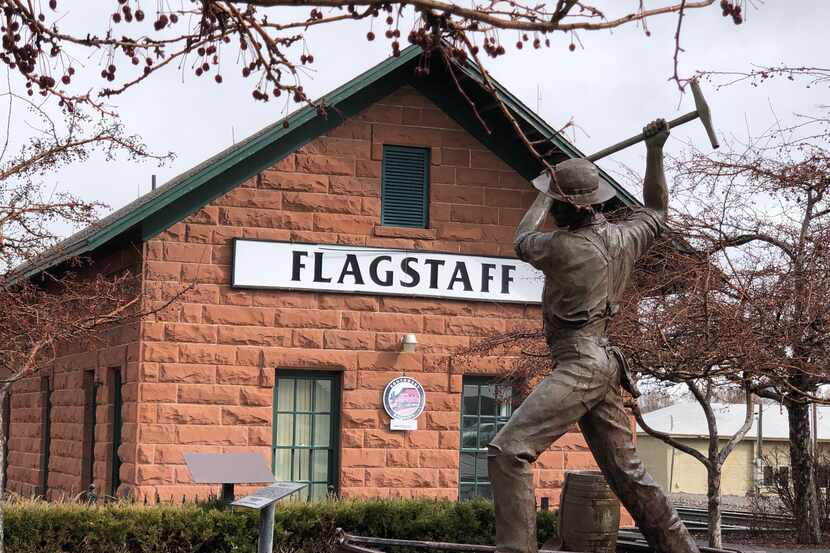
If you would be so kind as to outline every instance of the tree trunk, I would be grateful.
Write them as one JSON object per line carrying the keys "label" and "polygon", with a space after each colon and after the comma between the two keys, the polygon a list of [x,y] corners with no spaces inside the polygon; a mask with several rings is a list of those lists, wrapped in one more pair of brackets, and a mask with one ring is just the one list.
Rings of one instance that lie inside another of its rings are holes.
{"label": "tree trunk", "polygon": [[707,479],[708,487],[707,491],[708,503],[708,546],[714,548],[722,548],[721,507],[721,475],[722,467],[718,464],[712,464],[707,470]]}
{"label": "tree trunk", "polygon": [[797,528],[796,536],[798,544],[819,544],[821,540],[821,533],[817,492],[815,484],[814,464],[810,448],[811,439],[809,413],[810,405],[801,403],[787,403],[789,424],[790,444],[790,472],[792,481],[794,502],[793,507],[793,514],[796,520]]}
{"label": "tree trunk", "polygon": [[[8,438],[5,434],[4,430],[3,409],[0,407],[0,553],[4,553],[4,518],[5,484],[5,474],[2,468],[5,463],[5,445]],[[0,387],[0,406],[2,406],[11,385],[7,383]]]}

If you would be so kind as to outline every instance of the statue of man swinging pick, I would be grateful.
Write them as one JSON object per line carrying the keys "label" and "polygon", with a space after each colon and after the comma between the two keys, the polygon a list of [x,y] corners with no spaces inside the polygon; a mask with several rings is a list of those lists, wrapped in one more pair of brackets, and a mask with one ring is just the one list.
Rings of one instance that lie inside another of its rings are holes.
{"label": "statue of man swinging pick", "polygon": [[[541,192],[518,226],[513,240],[518,257],[546,274],[542,303],[545,332],[555,369],[530,394],[488,446],[488,466],[496,512],[496,549],[498,553],[537,553],[536,512],[531,463],[577,422],[606,480],[633,517],[651,547],[662,553],[683,553],[700,551],[665,495],[645,469],[632,443],[630,419],[623,407],[620,386],[637,396],[621,352],[610,344],[605,334],[636,261],[646,252],[660,232],[667,214],[668,194],[663,165],[663,146],[669,134],[669,126],[660,118],[643,128],[647,149],[647,162],[643,194],[645,207],[634,211],[625,221],[612,224],[593,208],[615,196],[613,191],[601,182],[595,164],[584,159],[570,159],[555,166],[556,185],[546,193]],[[551,232],[539,231],[549,212],[559,228]]]}

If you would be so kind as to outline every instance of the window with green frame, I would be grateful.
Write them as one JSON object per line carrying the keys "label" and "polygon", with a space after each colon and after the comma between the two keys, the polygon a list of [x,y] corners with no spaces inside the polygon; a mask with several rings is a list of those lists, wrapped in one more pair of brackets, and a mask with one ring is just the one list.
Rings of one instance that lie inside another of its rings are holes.
{"label": "window with green frame", "polygon": [[461,436],[459,491],[459,499],[464,500],[479,497],[491,498],[491,492],[487,469],[487,445],[508,420],[513,410],[510,401],[511,391],[509,386],[497,384],[495,379],[488,377],[465,376],[463,381]]}
{"label": "window with green frame", "polygon": [[307,483],[306,487],[297,492],[298,498],[309,500],[323,499],[331,492],[336,491],[338,483],[339,421],[340,384],[338,374],[303,371],[286,371],[278,370],[274,394],[273,443],[272,468],[277,480]]}

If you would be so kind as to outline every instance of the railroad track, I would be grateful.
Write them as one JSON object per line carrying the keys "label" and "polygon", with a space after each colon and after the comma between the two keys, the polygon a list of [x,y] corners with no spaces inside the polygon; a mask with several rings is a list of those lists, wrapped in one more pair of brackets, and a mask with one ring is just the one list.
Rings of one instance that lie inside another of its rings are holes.
{"label": "railroad track", "polygon": [[[740,511],[722,510],[721,515],[722,528],[726,531],[736,531],[754,529],[766,529],[770,530],[784,528],[792,525],[795,521],[791,516],[755,513]],[[708,509],[676,506],[677,513],[690,529],[706,529],[708,525]]]}

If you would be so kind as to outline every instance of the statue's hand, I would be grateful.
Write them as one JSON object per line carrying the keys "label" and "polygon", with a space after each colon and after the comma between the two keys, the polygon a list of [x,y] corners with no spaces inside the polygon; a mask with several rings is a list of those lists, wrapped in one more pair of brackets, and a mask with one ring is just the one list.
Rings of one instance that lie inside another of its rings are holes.
{"label": "statue's hand", "polygon": [[670,131],[668,125],[664,119],[656,119],[644,127],[643,132],[647,148],[658,150],[662,149],[669,135]]}

